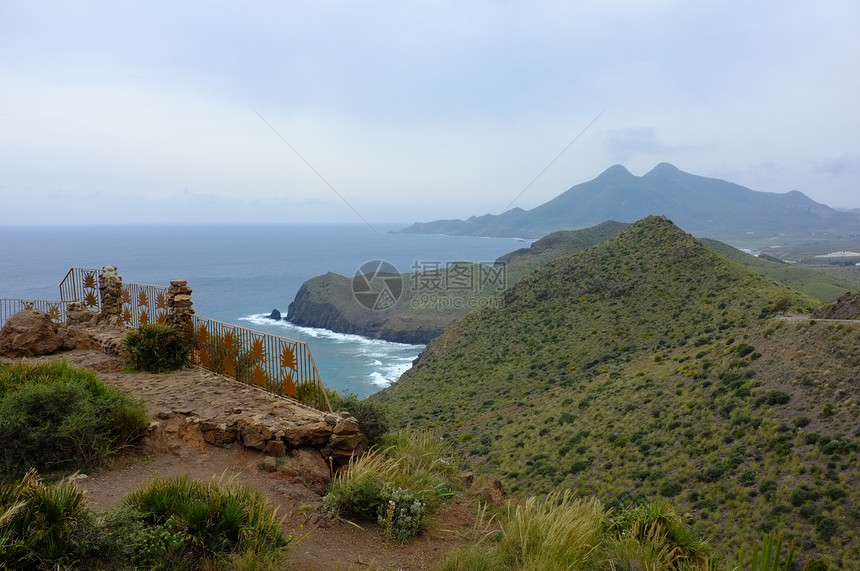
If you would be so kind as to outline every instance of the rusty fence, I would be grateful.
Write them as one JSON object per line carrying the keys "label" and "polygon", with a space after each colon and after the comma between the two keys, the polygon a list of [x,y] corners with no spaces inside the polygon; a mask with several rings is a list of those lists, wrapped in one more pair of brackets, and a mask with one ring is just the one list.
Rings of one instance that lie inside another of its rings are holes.
{"label": "rusty fence", "polygon": [[89,310],[98,311],[101,309],[101,298],[99,288],[99,282],[100,270],[91,268],[80,268],[74,267],[69,270],[59,286],[60,294],[60,299],[65,302],[76,301],[83,302]]}
{"label": "rusty fence", "polygon": [[155,323],[164,324],[167,318],[167,287],[146,284],[124,283],[122,289],[121,296],[122,308],[120,316],[123,323],[127,326],[136,328],[143,324]]}
{"label": "rusty fence", "polygon": [[[280,396],[290,398],[321,411],[330,412],[331,407],[324,387],[307,343],[260,332],[193,315],[191,324],[193,328],[191,358],[192,363]],[[89,310],[98,311],[102,308],[99,281],[101,270],[89,268],[71,268],[59,286],[61,300],[0,299],[0,328],[8,317],[24,309],[36,309],[48,313],[55,322],[60,323],[66,320],[67,303],[80,300]],[[167,303],[167,287],[146,284],[124,283],[120,295],[122,306],[120,317],[123,324],[129,327],[136,328],[143,324],[166,322],[168,312]]]}
{"label": "rusty fence", "polygon": [[294,399],[306,405],[322,411],[331,412],[331,406],[307,343],[268,334],[197,316],[192,316],[193,335],[192,348],[192,361],[211,371],[229,376],[241,382],[255,386],[277,395]]}
{"label": "rusty fence", "polygon": [[[120,294],[122,306],[120,317],[124,325],[137,328],[142,324],[157,323],[165,323],[167,316],[166,286],[132,283],[124,283]],[[102,270],[91,268],[77,268],[71,268],[59,286],[61,299],[65,302],[80,301],[84,303],[88,309],[98,312],[101,308],[101,297],[99,289],[99,278]]]}
{"label": "rusty fence", "polygon": [[55,323],[63,323],[66,319],[66,305],[65,301],[55,300],[17,299],[6,298],[0,300],[0,327],[2,327],[10,316],[20,311],[27,309],[35,309],[47,313]]}

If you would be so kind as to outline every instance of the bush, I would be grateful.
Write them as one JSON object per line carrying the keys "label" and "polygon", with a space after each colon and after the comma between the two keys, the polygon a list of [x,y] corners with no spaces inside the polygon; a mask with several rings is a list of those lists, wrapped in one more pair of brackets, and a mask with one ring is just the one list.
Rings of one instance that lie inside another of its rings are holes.
{"label": "bush", "polygon": [[281,521],[259,493],[249,487],[232,485],[222,486],[216,481],[205,483],[183,477],[167,480],[157,478],[149,484],[133,492],[126,497],[125,504],[140,514],[147,524],[163,527],[169,535],[164,536],[164,544],[168,549],[172,543],[169,534],[180,534],[185,540],[181,548],[185,560],[199,561],[207,558],[245,551],[268,551],[286,546],[289,541],[281,533]]}
{"label": "bush", "polygon": [[152,372],[161,372],[178,370],[187,364],[189,353],[189,345],[182,332],[177,328],[171,325],[157,324],[143,324],[136,330],[129,333],[122,342],[130,364],[136,370]]}
{"label": "bush", "polygon": [[324,510],[329,517],[343,517],[376,522],[385,527],[388,537],[402,543],[423,529],[424,517],[451,495],[451,476],[458,470],[442,457],[446,443],[426,432],[422,433],[399,432],[389,436],[390,446],[381,451],[374,450],[351,462],[346,469],[337,474],[323,500]]}
{"label": "bush", "polygon": [[[46,486],[32,470],[19,481],[0,483],[0,569],[52,570],[56,569],[167,570],[238,568],[242,560],[248,569],[283,569],[284,547],[291,541],[280,532],[281,521],[258,493],[245,487],[223,486],[216,482],[206,484],[185,480],[156,480],[126,497],[126,505],[118,510],[96,515],[86,509],[81,491],[72,483],[64,481],[52,486]],[[231,562],[232,566],[222,566],[222,562]]]}
{"label": "bush", "polygon": [[345,410],[356,418],[362,430],[368,438],[370,446],[378,444],[389,429],[389,424],[384,411],[378,403],[367,399],[359,400],[356,394],[334,390],[329,390],[328,395],[331,406],[334,411]]}
{"label": "bush", "polygon": [[19,477],[32,468],[40,470],[61,468],[67,470],[91,467],[105,457],[138,438],[146,426],[146,412],[143,404],[105,386],[92,372],[79,370],[63,362],[35,365],[18,364],[0,375],[0,385],[4,388],[0,399],[0,477]]}
{"label": "bush", "polygon": [[75,533],[91,524],[83,503],[83,494],[73,483],[63,481],[53,486],[45,485],[35,471],[30,470],[20,481],[0,483],[0,565],[4,569],[52,569],[61,566],[74,565],[82,555]]}
{"label": "bush", "polygon": [[705,541],[696,536],[667,502],[656,501],[648,504],[644,504],[628,510],[623,510],[612,519],[610,531],[622,545],[632,540],[645,547],[647,552],[657,553],[666,552],[660,567],[664,569],[679,569],[692,565],[707,565],[711,556],[711,549]]}

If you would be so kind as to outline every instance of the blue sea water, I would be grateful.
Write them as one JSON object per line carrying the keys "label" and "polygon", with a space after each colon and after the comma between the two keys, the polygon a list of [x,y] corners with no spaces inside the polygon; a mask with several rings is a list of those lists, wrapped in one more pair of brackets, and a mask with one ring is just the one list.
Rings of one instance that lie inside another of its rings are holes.
{"label": "blue sea water", "polygon": [[372,229],[363,224],[311,225],[286,224],[282,225],[261,225],[17,226],[0,227],[0,298],[58,299],[58,285],[71,266],[97,268],[114,264],[125,282],[167,285],[171,279],[185,279],[193,290],[194,311],[201,316],[307,342],[325,385],[366,396],[395,381],[417,356],[423,346],[388,342],[277,322],[264,318],[275,308],[284,314],[304,280],[330,271],[350,276],[368,260],[387,260],[403,273],[416,265],[458,261],[491,262],[501,255],[526,245],[519,239],[396,234],[387,233],[407,224],[374,224]]}

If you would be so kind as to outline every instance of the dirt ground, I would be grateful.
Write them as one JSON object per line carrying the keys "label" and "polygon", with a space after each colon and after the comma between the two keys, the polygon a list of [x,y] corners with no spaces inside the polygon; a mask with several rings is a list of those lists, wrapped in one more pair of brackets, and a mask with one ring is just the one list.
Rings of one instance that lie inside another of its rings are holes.
{"label": "dirt ground", "polygon": [[[289,482],[261,469],[265,453],[236,445],[225,449],[206,444],[196,430],[167,430],[163,438],[145,454],[135,449],[111,459],[102,467],[78,481],[90,508],[100,511],[118,507],[127,493],[156,477],[168,478],[183,475],[202,480],[218,478],[252,486],[268,498],[284,518],[284,531],[300,538],[291,551],[288,568],[301,571],[356,570],[432,570],[450,549],[463,541],[467,532],[474,526],[476,501],[465,495],[451,501],[429,519],[428,532],[401,545],[394,543],[388,545],[376,524],[365,523],[327,522],[320,514],[322,497],[303,485]],[[117,359],[99,350],[76,350],[30,360],[64,359],[77,366],[94,370],[105,382],[147,402],[152,420],[169,424],[192,410],[202,416],[224,409],[265,410],[278,398],[199,368],[190,368],[169,374],[127,373]]]}

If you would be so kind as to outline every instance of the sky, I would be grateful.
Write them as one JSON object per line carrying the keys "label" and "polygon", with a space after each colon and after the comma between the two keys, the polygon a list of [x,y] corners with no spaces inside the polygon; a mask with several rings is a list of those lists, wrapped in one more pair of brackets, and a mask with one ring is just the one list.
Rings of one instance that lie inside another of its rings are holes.
{"label": "sky", "polygon": [[689,173],[728,180],[756,190],[781,193],[796,189],[833,208],[860,206],[860,1],[531,0],[335,1],[97,1],[85,2],[0,0],[0,224],[416,222],[501,212],[511,206],[530,209],[620,163],[639,176],[665,161]]}

